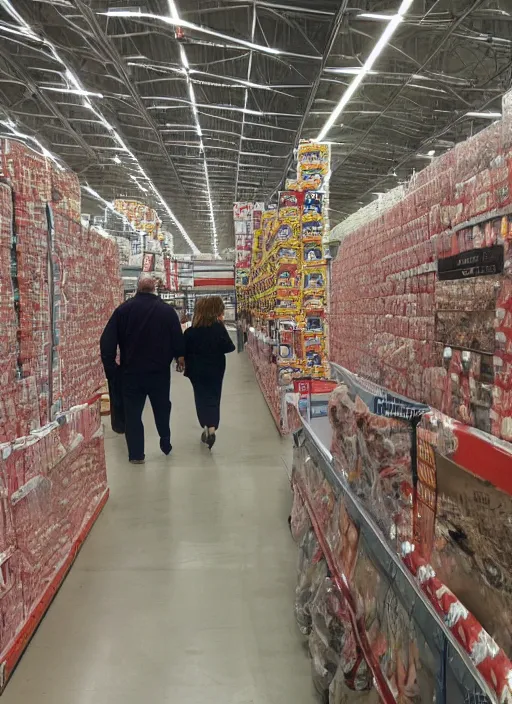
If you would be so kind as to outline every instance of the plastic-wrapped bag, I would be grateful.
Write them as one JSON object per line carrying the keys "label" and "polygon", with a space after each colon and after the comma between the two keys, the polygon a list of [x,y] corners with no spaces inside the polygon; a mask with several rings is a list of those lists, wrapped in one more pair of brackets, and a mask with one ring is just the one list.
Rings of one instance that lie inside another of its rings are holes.
{"label": "plastic-wrapped bag", "polygon": [[308,512],[300,494],[297,490],[293,490],[293,500],[290,518],[290,528],[293,538],[296,542],[300,542],[311,527],[311,524]]}
{"label": "plastic-wrapped bag", "polygon": [[356,691],[348,687],[344,677],[338,679],[338,675],[332,681],[329,692],[329,704],[381,704],[381,700],[375,688],[368,689],[361,691]]}
{"label": "plastic-wrapped bag", "polygon": [[308,643],[311,659],[313,683],[318,694],[327,702],[328,698],[329,687],[335,675],[336,671],[335,654],[328,648],[326,648],[322,638],[318,631],[313,627],[309,636]]}
{"label": "plastic-wrapped bag", "polygon": [[310,605],[312,627],[309,639],[309,649],[312,660],[312,672],[314,684],[318,692],[327,698],[330,684],[337,671],[345,635],[345,628],[334,613],[331,595],[334,588],[331,578],[327,577],[320,583],[317,591]]}
{"label": "plastic-wrapped bag", "polygon": [[320,583],[327,575],[327,565],[320,550],[314,531],[310,530],[304,536],[299,548],[298,563],[298,580],[296,589],[294,610],[299,629],[303,635],[309,635],[311,628],[311,617],[310,606]]}
{"label": "plastic-wrapped bag", "polygon": [[336,660],[336,669],[339,661],[339,653],[341,652],[345,638],[345,625],[340,620],[335,611],[338,607],[341,597],[340,593],[334,585],[330,577],[326,577],[320,585],[314,598],[310,608],[313,624],[315,629],[322,639],[326,647],[337,653]]}
{"label": "plastic-wrapped bag", "polygon": [[330,685],[329,692],[329,704],[381,704],[381,700],[373,684],[371,672],[364,658],[359,654],[355,663],[347,661],[342,654],[338,669]]}

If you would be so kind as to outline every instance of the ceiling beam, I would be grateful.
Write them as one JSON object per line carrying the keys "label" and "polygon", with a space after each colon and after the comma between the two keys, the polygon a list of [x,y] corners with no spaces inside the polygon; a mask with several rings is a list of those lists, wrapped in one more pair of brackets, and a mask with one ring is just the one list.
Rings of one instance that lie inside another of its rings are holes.
{"label": "ceiling beam", "polygon": [[285,165],[281,179],[269,197],[272,197],[286,179],[294,158],[294,151],[297,147],[303,130],[316,97],[326,65],[340,30],[348,5],[348,0],[341,0],[338,8],[331,22],[328,34],[321,59],[314,79],[309,92],[304,111],[297,129],[295,135],[291,151]]}
{"label": "ceiling beam", "polygon": [[89,27],[93,35],[103,48],[108,55],[123,81],[129,93],[136,105],[139,113],[151,130],[155,136],[156,142],[165,160],[169,165],[176,179],[177,188],[185,192],[175,164],[167,150],[157,125],[146,108],[139,93],[134,86],[128,72],[123,58],[109,37],[103,30],[100,25],[94,12],[81,0],[74,0],[74,4],[80,12],[83,18]]}
{"label": "ceiling beam", "polygon": [[406,80],[391,98],[349,152],[332,168],[332,174],[349,159],[365,141],[375,126],[379,121],[395,103],[398,98],[414,79],[414,75],[423,73],[426,68],[437,55],[454,32],[464,21],[467,17],[483,4],[486,0],[475,0],[472,4],[450,23],[439,40],[435,44],[433,49],[419,67],[414,69]]}
{"label": "ceiling beam", "polygon": [[[327,19],[333,16],[335,12],[331,11],[316,9],[313,5],[319,1],[315,0],[311,7],[293,5],[289,5],[268,0],[252,0],[254,5],[264,8],[276,9],[289,12],[294,14],[315,15],[318,17],[323,17]],[[224,9],[234,9],[238,6],[244,7],[249,5],[246,0],[227,0],[232,4],[227,8],[221,8]],[[208,8],[210,9],[201,10],[201,12],[207,12],[219,8]],[[190,12],[184,14],[192,14]]]}
{"label": "ceiling beam", "polygon": [[[9,67],[15,76],[23,81],[32,94],[59,120],[67,132],[94,162],[100,160],[93,148],[91,148],[82,135],[75,131],[68,119],[62,113],[53,101],[41,91],[37,85],[23,67],[18,64],[13,57],[2,49],[0,49],[0,56]],[[40,117],[36,114],[35,117]]]}

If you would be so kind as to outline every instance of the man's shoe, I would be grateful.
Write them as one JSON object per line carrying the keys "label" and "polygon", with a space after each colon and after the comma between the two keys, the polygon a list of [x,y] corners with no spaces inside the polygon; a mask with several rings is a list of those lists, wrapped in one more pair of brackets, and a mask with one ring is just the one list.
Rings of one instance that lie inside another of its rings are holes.
{"label": "man's shoe", "polygon": [[138,465],[142,465],[145,464],[145,459],[140,459],[136,460],[130,460],[128,461],[132,464]]}
{"label": "man's shoe", "polygon": [[167,456],[171,453],[172,449],[170,438],[164,438],[160,439],[160,448],[163,453]]}

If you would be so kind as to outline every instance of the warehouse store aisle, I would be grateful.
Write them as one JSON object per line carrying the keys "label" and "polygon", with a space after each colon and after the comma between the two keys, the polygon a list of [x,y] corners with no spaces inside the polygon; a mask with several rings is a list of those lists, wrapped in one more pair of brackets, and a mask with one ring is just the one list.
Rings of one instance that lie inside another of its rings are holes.
{"label": "warehouse store aisle", "polygon": [[287,526],[290,498],[285,465],[289,465],[290,441],[278,437],[245,355],[229,358],[223,405],[222,431],[211,456],[200,444],[188,380],[173,374],[173,455],[169,459],[160,454],[151,422],[145,467],[131,466],[126,459],[124,440],[107,431],[106,445],[111,497],[74,566],[3,695],[1,704],[138,704],[142,702],[192,704],[313,704],[309,663],[295,625],[293,613],[296,550]]}

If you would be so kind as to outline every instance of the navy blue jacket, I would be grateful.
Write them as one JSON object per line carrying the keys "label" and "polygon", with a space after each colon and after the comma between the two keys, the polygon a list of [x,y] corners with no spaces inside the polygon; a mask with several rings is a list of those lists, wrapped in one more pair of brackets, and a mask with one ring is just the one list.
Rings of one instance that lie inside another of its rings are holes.
{"label": "navy blue jacket", "polygon": [[100,340],[101,356],[107,379],[111,379],[116,371],[116,359],[118,347],[120,354],[120,366],[123,373],[134,374],[170,371],[170,366],[173,360],[184,356],[185,349],[182,329],[176,311],[157,296],[151,293],[137,293],[134,297],[119,306],[114,312],[106,326]]}

